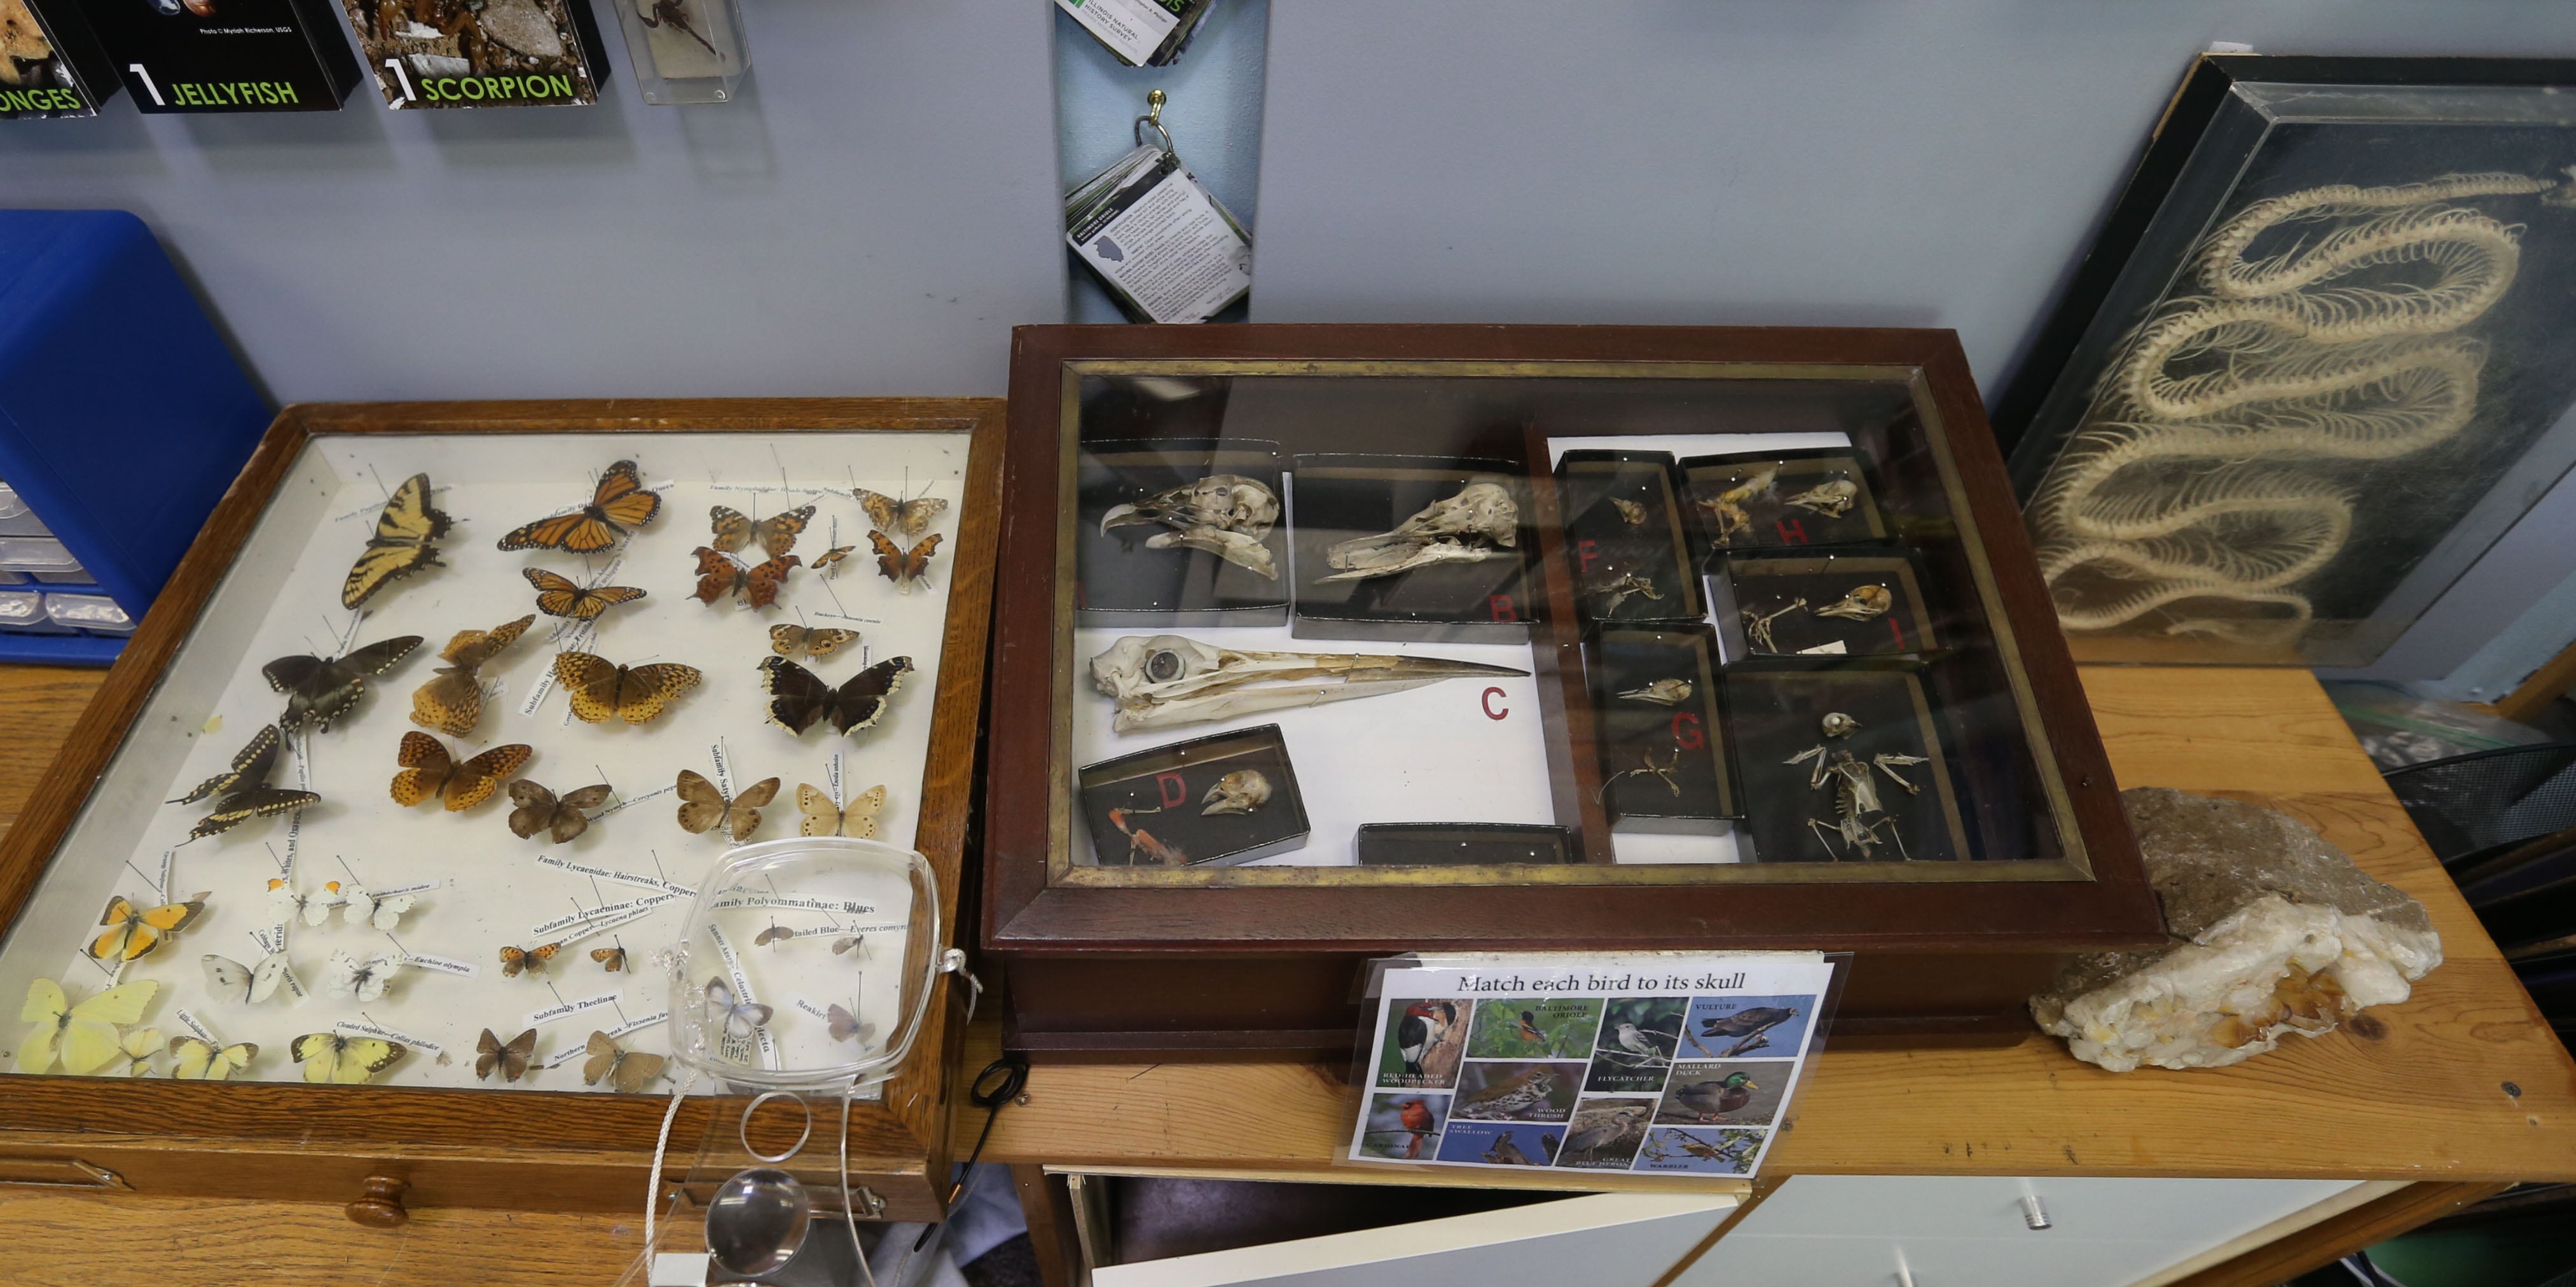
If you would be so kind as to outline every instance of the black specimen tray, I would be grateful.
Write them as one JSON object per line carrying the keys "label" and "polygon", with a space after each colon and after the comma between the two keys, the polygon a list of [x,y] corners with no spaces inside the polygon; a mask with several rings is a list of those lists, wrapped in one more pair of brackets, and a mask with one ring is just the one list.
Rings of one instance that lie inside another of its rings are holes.
{"label": "black specimen tray", "polygon": [[[1858,856],[1836,836],[1835,779],[1829,772],[1821,786],[1814,784],[1817,758],[1796,762],[1795,757],[1822,745],[1826,757],[1843,750],[1868,770],[1886,815],[1897,819],[1893,827],[1881,827],[1871,855],[1890,862],[1902,856],[1918,861],[1946,861],[1968,857],[1967,839],[1937,730],[1917,676],[1904,671],[1849,669],[1807,672],[1731,670],[1726,680],[1742,790],[1754,802],[1750,826],[1757,862],[1852,861]],[[1917,789],[1911,795],[1872,763],[1882,753],[1925,757],[1923,762],[1893,769]],[[1827,737],[1821,725],[1829,712],[1858,719],[1858,730],[1844,737]]]}
{"label": "black specimen tray", "polygon": [[[1585,622],[1622,625],[1655,622],[1691,622],[1703,618],[1699,585],[1689,570],[1686,530],[1674,481],[1677,470],[1669,453],[1569,449],[1558,459],[1557,474],[1566,559],[1576,593],[1577,610]],[[1628,594],[1613,607],[1608,587],[1632,575],[1648,582],[1654,598],[1643,592]],[[1635,506],[1636,522],[1620,510],[1619,500]]]}
{"label": "black specimen tray", "polygon": [[[1710,598],[1722,608],[1719,618],[1727,660],[1791,667],[1836,666],[1861,658],[1910,664],[1927,659],[1941,651],[1924,597],[1925,576],[1920,561],[1907,550],[1865,548],[1857,552],[1805,554],[1736,554],[1721,557],[1709,566]],[[1865,618],[1823,614],[1819,610],[1858,601],[1871,591],[1885,591],[1886,611]],[[1756,618],[1768,618],[1768,647],[1755,624]]]}
{"label": "black specimen tray", "polygon": [[1580,859],[1564,827],[1543,824],[1439,823],[1363,823],[1357,830],[1355,846],[1359,866],[1436,866],[1573,863]]}
{"label": "black specimen tray", "polygon": [[[1859,457],[1847,449],[1829,448],[1748,456],[1701,456],[1681,460],[1685,506],[1692,524],[1694,554],[1703,559],[1718,551],[1874,543],[1889,540],[1890,531]],[[1838,516],[1817,492],[1847,480],[1854,494]],[[1718,501],[1732,492],[1747,492],[1724,507]],[[1769,486],[1761,486],[1763,472],[1770,471]],[[1721,517],[1731,507],[1734,516]]]}
{"label": "black specimen tray", "polygon": [[[1600,756],[1604,807],[1614,831],[1713,835],[1728,830],[1725,819],[1744,817],[1744,801],[1729,744],[1724,693],[1717,679],[1716,638],[1705,625],[1672,631],[1605,629],[1586,642],[1586,666]],[[1689,684],[1689,694],[1674,704],[1621,695],[1674,679]]]}
{"label": "black specimen tray", "polygon": [[[1289,557],[1284,495],[1284,459],[1276,442],[1239,439],[1104,440],[1085,445],[1077,460],[1076,601],[1078,625],[1104,627],[1145,627],[1285,624],[1289,595]],[[1278,575],[1274,580],[1208,551],[1183,547],[1148,549],[1147,540],[1176,530],[1160,523],[1120,526],[1103,533],[1101,519],[1113,509],[1215,475],[1250,477],[1282,502],[1281,516],[1262,542]]]}
{"label": "black specimen tray", "polygon": [[[1235,865],[1304,847],[1310,828],[1290,759],[1278,725],[1266,725],[1157,747],[1079,769],[1076,786],[1100,864],[1106,866],[1165,865],[1146,844],[1130,842],[1137,831],[1178,852],[1186,866]],[[1250,814],[1202,815],[1203,799],[1222,777],[1239,769],[1263,773],[1273,788],[1268,802]]]}
{"label": "black specimen tray", "polygon": [[[1509,644],[1526,642],[1536,606],[1527,588],[1527,563],[1536,543],[1526,524],[1529,510],[1525,484],[1513,466],[1501,462],[1403,455],[1318,454],[1295,456],[1290,503],[1295,575],[1291,634],[1303,638]],[[1420,512],[1476,483],[1499,485],[1511,495],[1523,519],[1514,545],[1479,561],[1436,563],[1384,577],[1330,582],[1329,550],[1344,541],[1389,532]]]}

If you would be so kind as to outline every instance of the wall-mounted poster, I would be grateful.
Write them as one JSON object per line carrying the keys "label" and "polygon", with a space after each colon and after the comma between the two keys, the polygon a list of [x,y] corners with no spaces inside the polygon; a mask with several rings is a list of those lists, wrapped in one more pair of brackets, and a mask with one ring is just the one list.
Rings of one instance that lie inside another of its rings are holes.
{"label": "wall-mounted poster", "polygon": [[596,22],[586,4],[563,0],[341,0],[368,67],[388,105],[394,109],[593,104],[608,73]]}
{"label": "wall-mounted poster", "polygon": [[337,110],[357,82],[359,69],[339,33],[328,0],[82,0],[83,8],[138,108],[145,113],[253,112]]}
{"label": "wall-mounted poster", "polygon": [[2576,270],[2576,63],[2510,60],[2269,58],[2216,55],[2195,66],[2104,231],[1996,415],[2058,614],[2081,658],[2368,666],[2576,459],[2576,329],[2568,325]]}
{"label": "wall-mounted poster", "polygon": [[105,54],[76,5],[67,0],[54,0],[46,9],[38,9],[33,0],[0,0],[0,118],[92,116],[118,86]]}

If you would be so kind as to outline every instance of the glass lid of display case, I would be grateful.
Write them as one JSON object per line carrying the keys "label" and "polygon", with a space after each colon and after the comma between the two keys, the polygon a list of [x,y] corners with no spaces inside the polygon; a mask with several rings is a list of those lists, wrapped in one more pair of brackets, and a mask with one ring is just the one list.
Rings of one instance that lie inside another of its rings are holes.
{"label": "glass lid of display case", "polygon": [[2087,879],[2091,873],[1952,448],[1920,372],[1910,366],[1119,359],[1066,362],[1060,408],[1051,884],[1086,886]]}

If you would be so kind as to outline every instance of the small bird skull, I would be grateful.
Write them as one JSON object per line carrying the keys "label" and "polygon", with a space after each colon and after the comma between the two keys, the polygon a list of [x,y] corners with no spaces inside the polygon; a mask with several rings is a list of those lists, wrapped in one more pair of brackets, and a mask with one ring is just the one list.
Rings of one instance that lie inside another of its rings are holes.
{"label": "small bird skull", "polygon": [[1251,814],[1266,804],[1270,798],[1272,787],[1265,775],[1256,770],[1244,769],[1225,774],[1202,798],[1202,816],[1240,814]]}
{"label": "small bird skull", "polygon": [[1855,718],[1843,712],[1829,712],[1821,718],[1821,730],[1823,735],[1829,738],[1849,737],[1861,727],[1861,723]]}

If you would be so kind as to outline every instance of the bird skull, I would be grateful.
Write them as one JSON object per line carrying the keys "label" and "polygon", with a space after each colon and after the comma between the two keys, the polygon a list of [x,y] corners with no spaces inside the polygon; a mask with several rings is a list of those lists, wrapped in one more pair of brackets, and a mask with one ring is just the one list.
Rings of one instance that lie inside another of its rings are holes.
{"label": "bird skull", "polygon": [[1202,816],[1254,813],[1269,801],[1272,788],[1266,776],[1256,770],[1244,769],[1225,774],[1202,798]]}
{"label": "bird skull", "polygon": [[1410,516],[1394,530],[1341,542],[1327,550],[1327,562],[1337,573],[1320,579],[1327,582],[1385,576],[1436,563],[1482,561],[1516,545],[1519,517],[1517,504],[1508,489],[1494,482],[1476,482]]}
{"label": "bird skull", "polygon": [[1821,730],[1823,735],[1829,738],[1849,737],[1861,727],[1861,722],[1846,713],[1840,712],[1829,712],[1821,718]]}
{"label": "bird skull", "polygon": [[1270,550],[1263,542],[1281,515],[1280,500],[1267,486],[1253,479],[1232,475],[1215,475],[1110,509],[1100,523],[1103,534],[1116,527],[1158,523],[1174,529],[1148,538],[1144,543],[1149,549],[1191,548],[1209,552],[1274,581],[1278,573]]}
{"label": "bird skull", "polygon": [[1235,650],[1175,635],[1121,638],[1091,660],[1093,687],[1118,705],[1113,727],[1118,733],[1224,720],[1238,716],[1397,692],[1464,675],[1526,675],[1525,671],[1447,659],[1369,654],[1318,654]]}

